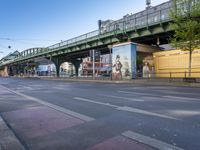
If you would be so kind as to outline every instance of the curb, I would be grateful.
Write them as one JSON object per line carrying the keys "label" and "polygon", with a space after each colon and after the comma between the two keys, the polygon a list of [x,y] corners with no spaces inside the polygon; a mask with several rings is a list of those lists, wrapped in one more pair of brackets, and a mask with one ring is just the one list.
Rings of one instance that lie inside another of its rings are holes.
{"label": "curb", "polygon": [[12,131],[8,126],[1,116],[0,117],[0,150],[12,150],[10,149],[17,150],[25,150],[24,146],[21,143]]}
{"label": "curb", "polygon": [[200,88],[200,84],[199,82],[195,83],[189,83],[177,80],[174,81],[169,79],[142,79],[126,80],[116,81],[112,80],[96,79],[72,79],[61,77],[60,78],[54,77],[12,77],[15,78],[31,79],[34,80],[45,80],[62,81],[77,82],[94,83],[101,83],[118,84],[133,84],[144,85],[161,86],[174,86],[185,87],[189,87]]}
{"label": "curb", "polygon": [[60,78],[44,77],[42,77],[38,78],[42,80],[46,80],[63,81],[77,82],[81,82],[98,83],[102,83],[119,84],[135,84],[152,85],[158,86],[160,85],[165,86],[163,85],[168,86],[173,86],[190,87],[196,87],[196,88],[200,87],[200,83],[189,83],[174,81],[170,81],[167,79],[164,81],[159,81],[159,79],[154,80],[148,79],[139,79],[123,81],[119,81],[105,80],[96,80],[80,79],[74,79]]}

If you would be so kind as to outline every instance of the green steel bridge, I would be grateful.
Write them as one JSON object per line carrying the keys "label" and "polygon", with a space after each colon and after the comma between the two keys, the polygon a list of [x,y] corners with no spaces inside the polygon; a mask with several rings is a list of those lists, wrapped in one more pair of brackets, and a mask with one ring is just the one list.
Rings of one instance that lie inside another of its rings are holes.
{"label": "green steel bridge", "polygon": [[[6,59],[8,60],[2,59],[0,62],[0,67],[2,70],[6,66],[11,66],[21,64],[39,58],[46,58],[52,60],[55,64],[57,68],[67,59],[76,65],[77,60],[73,59],[73,54],[77,54],[79,58],[84,57],[84,52],[94,49],[98,49],[105,48],[109,49],[112,44],[130,41],[138,43],[142,43],[152,45],[168,43],[169,38],[173,31],[170,27],[170,21],[171,23],[170,15],[170,11],[172,7],[173,3],[171,0],[156,6],[147,8],[139,13],[128,15],[125,16],[121,19],[104,24],[97,30],[85,34],[47,47],[43,48],[31,48],[23,51],[18,54],[15,58],[11,59]],[[159,44],[157,42],[159,37]]]}

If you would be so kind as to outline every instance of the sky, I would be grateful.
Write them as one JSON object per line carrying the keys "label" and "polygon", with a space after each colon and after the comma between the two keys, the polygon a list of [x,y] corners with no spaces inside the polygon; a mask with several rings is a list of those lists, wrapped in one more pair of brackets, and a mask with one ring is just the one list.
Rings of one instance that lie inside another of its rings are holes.
{"label": "sky", "polygon": [[[145,0],[0,0],[0,59],[10,53],[16,50],[21,51],[31,48],[36,47],[46,47],[65,40],[93,31],[98,29],[98,20],[105,20],[109,19],[116,20],[121,18],[127,14],[136,13],[145,9]],[[154,6],[167,1],[168,0],[152,0],[152,6]]]}

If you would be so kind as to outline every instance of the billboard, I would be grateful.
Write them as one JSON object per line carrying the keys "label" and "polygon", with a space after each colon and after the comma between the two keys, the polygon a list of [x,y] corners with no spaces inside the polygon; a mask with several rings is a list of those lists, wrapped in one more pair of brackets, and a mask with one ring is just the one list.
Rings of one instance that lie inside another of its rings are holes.
{"label": "billboard", "polygon": [[114,80],[131,79],[136,77],[136,44],[132,43],[128,42],[130,43],[125,43],[117,45],[114,45],[112,51],[113,49],[112,66],[113,66],[112,71],[112,77]]}

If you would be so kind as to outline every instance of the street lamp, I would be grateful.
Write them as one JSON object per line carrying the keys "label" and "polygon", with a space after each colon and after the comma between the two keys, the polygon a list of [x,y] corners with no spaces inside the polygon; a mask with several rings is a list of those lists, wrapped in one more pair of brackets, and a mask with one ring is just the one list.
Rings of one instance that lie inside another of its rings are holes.
{"label": "street lamp", "polygon": [[151,0],[146,0],[147,9],[148,8],[151,6]]}

